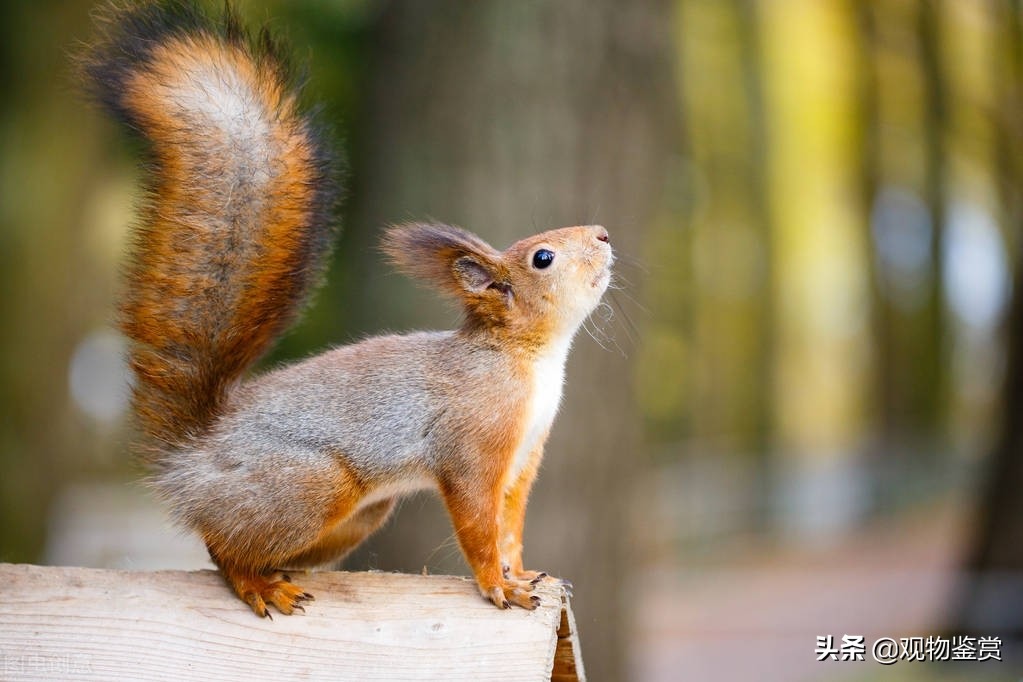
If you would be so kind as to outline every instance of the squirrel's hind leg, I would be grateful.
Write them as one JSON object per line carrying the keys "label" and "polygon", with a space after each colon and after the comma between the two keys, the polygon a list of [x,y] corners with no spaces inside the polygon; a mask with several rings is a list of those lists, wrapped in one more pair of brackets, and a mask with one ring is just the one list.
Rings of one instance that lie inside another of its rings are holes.
{"label": "squirrel's hind leg", "polygon": [[395,505],[395,499],[391,498],[372,503],[359,510],[323,533],[322,537],[300,553],[284,562],[285,568],[315,566],[340,561],[370,535],[382,526],[390,515]]}
{"label": "squirrel's hind leg", "polygon": [[259,617],[268,617],[267,605],[273,604],[282,614],[289,615],[296,610],[303,611],[302,602],[312,599],[312,595],[293,583],[281,569],[321,564],[352,548],[372,530],[382,524],[393,503],[389,500],[356,510],[364,491],[358,480],[347,468],[338,467],[328,476],[318,476],[316,480],[323,485],[314,503],[290,504],[268,508],[253,500],[265,500],[266,496],[248,496],[241,501],[243,511],[248,511],[249,524],[239,525],[237,515],[226,517],[207,514],[202,517],[206,523],[197,524],[213,561],[234,591]]}
{"label": "squirrel's hind leg", "polygon": [[[304,611],[302,602],[312,600],[313,596],[291,581],[283,570],[257,570],[241,568],[219,559],[211,549],[210,554],[225,579],[243,601],[247,603],[259,617],[270,617],[267,606],[272,603],[282,614],[289,615],[296,610]],[[395,506],[395,499],[386,499],[369,505],[324,531],[318,539],[299,552],[280,562],[280,566],[291,568],[320,565],[341,559],[384,523]]]}
{"label": "squirrel's hind leg", "polygon": [[312,600],[313,596],[291,581],[288,576],[279,571],[273,571],[266,573],[254,573],[250,571],[229,568],[221,565],[220,569],[225,578],[241,599],[249,605],[258,616],[272,618],[267,608],[267,604],[273,604],[282,614],[289,615],[296,610],[305,611],[302,602]]}

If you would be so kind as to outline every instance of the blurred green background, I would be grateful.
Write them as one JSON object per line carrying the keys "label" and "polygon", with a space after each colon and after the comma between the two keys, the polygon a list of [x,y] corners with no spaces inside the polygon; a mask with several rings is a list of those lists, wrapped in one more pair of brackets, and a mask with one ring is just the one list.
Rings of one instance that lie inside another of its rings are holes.
{"label": "blurred green background", "polygon": [[[525,563],[573,579],[586,669],[592,679],[925,680],[1018,679],[1023,670],[1023,302],[1017,282],[1023,246],[1023,5],[1017,0],[637,0],[498,1],[254,0],[237,3],[245,19],[279,29],[310,66],[310,97],[321,102],[349,162],[343,230],[330,277],[315,306],[266,363],[280,362],[384,330],[452,326],[457,313],[389,271],[375,247],[381,225],[426,217],[462,225],[501,247],[542,229],[595,222],[607,225],[619,254],[618,284],[577,341],[569,363],[566,395],[528,515]],[[0,497],[0,560],[127,567],[204,566],[196,541],[169,530],[158,506],[138,487],[129,455],[120,344],[109,323],[139,179],[135,150],[79,96],[69,57],[91,35],[91,1],[0,3]],[[466,573],[439,503],[420,495],[348,562],[350,568]],[[878,638],[959,634],[1002,637],[1002,661],[881,665],[870,660],[869,644]],[[865,635],[868,648],[864,662],[816,661],[816,636]]]}

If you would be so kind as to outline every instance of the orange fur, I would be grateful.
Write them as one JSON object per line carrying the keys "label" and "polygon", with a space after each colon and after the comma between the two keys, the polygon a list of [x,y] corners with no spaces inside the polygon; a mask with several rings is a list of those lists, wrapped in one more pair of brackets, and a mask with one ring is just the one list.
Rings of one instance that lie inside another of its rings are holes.
{"label": "orange fur", "polygon": [[[501,524],[501,552],[507,567],[509,576],[517,578],[526,578],[522,562],[523,537],[526,509],[531,488],[537,476],[543,453],[543,445],[534,449],[526,466],[514,481],[508,482],[505,486]],[[541,440],[546,441],[546,434]],[[530,575],[530,579],[536,576]]]}

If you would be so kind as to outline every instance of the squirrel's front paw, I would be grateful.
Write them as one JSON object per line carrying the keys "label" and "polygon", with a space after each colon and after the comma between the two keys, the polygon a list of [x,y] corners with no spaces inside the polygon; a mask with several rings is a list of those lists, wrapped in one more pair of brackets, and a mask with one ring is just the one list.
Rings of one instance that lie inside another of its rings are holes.
{"label": "squirrel's front paw", "polygon": [[504,567],[504,577],[515,582],[525,582],[534,586],[542,582],[552,583],[560,586],[564,589],[568,596],[572,596],[573,584],[566,579],[557,578],[542,571],[525,570],[511,571],[506,567]]}
{"label": "squirrel's front paw", "polygon": [[504,609],[509,608],[513,604],[529,610],[534,610],[540,605],[540,596],[529,594],[535,589],[535,583],[523,580],[505,579],[501,584],[486,588],[480,587],[484,597],[488,599],[499,608]]}

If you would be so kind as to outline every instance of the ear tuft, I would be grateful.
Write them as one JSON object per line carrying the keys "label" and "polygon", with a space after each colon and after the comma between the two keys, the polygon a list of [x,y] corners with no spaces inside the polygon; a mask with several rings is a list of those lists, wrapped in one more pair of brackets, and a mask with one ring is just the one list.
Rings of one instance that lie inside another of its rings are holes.
{"label": "ear tuft", "polygon": [[381,248],[395,266],[404,273],[433,285],[448,293],[461,297],[467,294],[480,294],[496,281],[503,281],[505,275],[500,253],[478,237],[460,228],[443,224],[410,223],[390,227],[385,231]]}

